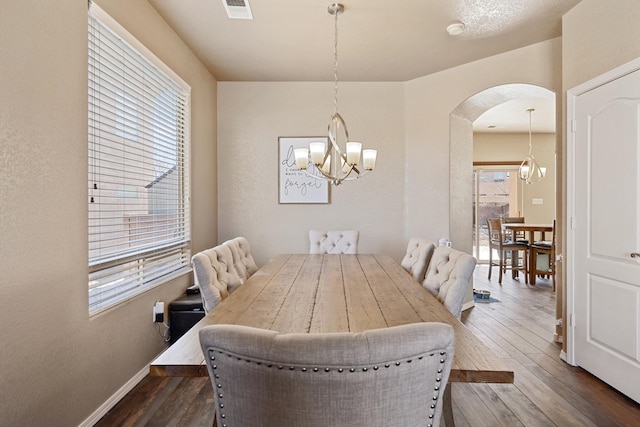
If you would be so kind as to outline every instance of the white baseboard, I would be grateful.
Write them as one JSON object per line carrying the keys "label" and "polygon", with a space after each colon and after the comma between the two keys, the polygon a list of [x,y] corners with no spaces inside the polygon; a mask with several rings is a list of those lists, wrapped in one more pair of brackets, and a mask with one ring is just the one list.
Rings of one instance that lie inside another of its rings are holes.
{"label": "white baseboard", "polygon": [[81,427],[92,427],[130,391],[144,378],[149,374],[150,363],[148,364],[117,391],[93,413],[78,426]]}
{"label": "white baseboard", "polygon": [[560,359],[568,363],[567,360],[567,356],[566,352],[561,350],[560,355],[559,354]]}

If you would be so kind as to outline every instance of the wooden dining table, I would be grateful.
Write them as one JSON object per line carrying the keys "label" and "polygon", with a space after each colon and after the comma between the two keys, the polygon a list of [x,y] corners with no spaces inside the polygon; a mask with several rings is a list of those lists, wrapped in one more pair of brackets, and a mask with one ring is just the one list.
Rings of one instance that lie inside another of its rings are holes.
{"label": "wooden dining table", "polygon": [[[544,240],[545,232],[553,232],[553,224],[516,223],[503,223],[504,229],[512,232],[515,234],[519,232],[528,232],[528,239],[529,245],[533,244],[536,240],[535,233],[541,233],[541,239],[537,240]],[[529,284],[535,285],[536,281],[535,269],[531,267],[535,261],[533,251],[529,250],[528,268]]]}
{"label": "wooden dining table", "polygon": [[[417,322],[440,322],[452,325],[455,333],[455,351],[449,382],[513,383],[515,373],[506,367],[492,351],[463,324],[446,310],[442,304],[394,260],[389,256],[376,254],[338,255],[284,254],[275,256],[183,336],[151,363],[150,374],[154,376],[207,376],[208,372],[200,346],[198,334],[203,327],[214,324],[237,324],[291,333],[357,332]],[[451,404],[451,386],[446,386],[444,398],[444,417],[448,426],[454,425]]]}

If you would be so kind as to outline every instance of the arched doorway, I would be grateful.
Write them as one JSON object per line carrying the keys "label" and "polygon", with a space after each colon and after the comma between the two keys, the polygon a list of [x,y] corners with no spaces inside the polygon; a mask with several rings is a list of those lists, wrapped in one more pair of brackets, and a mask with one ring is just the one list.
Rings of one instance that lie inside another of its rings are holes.
{"label": "arched doorway", "polygon": [[[450,230],[451,241],[459,242],[458,246],[469,253],[473,253],[473,245],[472,241],[474,212],[473,207],[473,149],[474,131],[473,124],[482,115],[493,108],[515,100],[528,99],[549,99],[552,104],[556,102],[554,92],[539,86],[528,84],[506,84],[486,89],[468,98],[456,107],[450,114]],[[520,108],[519,114],[525,115],[525,108]]]}

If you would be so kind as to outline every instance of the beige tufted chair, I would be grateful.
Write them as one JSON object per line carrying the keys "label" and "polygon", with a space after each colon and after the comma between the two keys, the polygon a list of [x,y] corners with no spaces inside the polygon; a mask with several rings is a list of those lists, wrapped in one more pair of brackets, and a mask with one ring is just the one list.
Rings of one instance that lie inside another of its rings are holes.
{"label": "beige tufted chair", "polygon": [[358,250],[359,230],[329,231],[321,231],[309,230],[310,249],[309,254],[357,254]]}
{"label": "beige tufted chair", "polygon": [[237,274],[243,283],[246,280],[258,270],[258,268],[251,254],[248,240],[244,237],[237,237],[222,243],[230,248],[233,258],[233,265]]}
{"label": "beige tufted chair", "polygon": [[415,280],[421,283],[424,281],[429,263],[435,248],[435,243],[423,238],[417,237],[413,237],[409,239],[406,253],[401,262],[402,267],[410,273],[411,273]]}
{"label": "beige tufted chair", "polygon": [[429,267],[423,286],[429,290],[454,316],[460,319],[465,296],[469,288],[472,284],[471,280],[477,261],[473,256],[451,248],[445,247],[436,247],[430,262]]}
{"label": "beige tufted chair", "polygon": [[226,267],[226,271],[229,276],[225,281],[227,285],[227,289],[230,294],[235,290],[244,282],[244,278],[239,275],[235,267],[235,260],[233,256],[233,252],[231,248],[227,246],[223,245],[219,245],[214,248],[217,254],[219,262]]}
{"label": "beige tufted chair", "polygon": [[194,277],[196,283],[200,289],[204,309],[207,314],[212,310],[224,299],[229,295],[229,288],[234,289],[241,284],[239,278],[233,269],[233,262],[230,249],[225,246],[221,245],[198,253],[193,256],[191,261],[194,271]]}
{"label": "beige tufted chair", "polygon": [[444,394],[454,355],[454,332],[452,326],[442,323],[416,323],[358,333],[313,333],[281,334],[277,332],[236,325],[213,325],[202,328],[199,333],[201,346],[215,393],[215,406],[218,425],[253,427],[311,427],[338,426],[361,427],[379,426],[392,427],[421,426],[438,426],[441,418]]}

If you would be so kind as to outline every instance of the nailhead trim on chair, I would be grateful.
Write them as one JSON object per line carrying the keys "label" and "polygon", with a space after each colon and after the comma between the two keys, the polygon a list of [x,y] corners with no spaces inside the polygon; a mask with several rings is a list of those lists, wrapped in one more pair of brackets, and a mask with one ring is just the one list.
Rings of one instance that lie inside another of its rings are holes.
{"label": "nailhead trim on chair", "polygon": [[[209,349],[210,360],[216,361],[215,352],[230,357],[234,357],[239,361],[246,360],[244,361],[269,368],[275,366],[271,363],[265,364],[261,361],[245,358],[238,357],[235,355],[219,350]],[[434,390],[433,401],[430,406],[431,410],[429,416],[430,421],[434,418],[436,403],[439,397],[440,386],[437,384]],[[438,375],[436,378],[436,383],[441,383],[441,375],[443,371],[442,367],[446,360],[448,354],[444,351],[439,351],[440,358],[439,362],[441,366],[437,371]],[[229,427],[226,423],[226,415],[222,410],[224,407],[224,403],[220,402],[218,406],[221,410],[219,412],[223,421],[221,427]],[[298,369],[302,372],[307,372],[308,367],[300,366],[289,366],[289,371],[294,371]],[[220,390],[223,388],[218,374],[214,374],[216,388]],[[326,367],[322,370],[317,367],[313,367],[311,372],[331,372],[332,368]],[[399,366],[403,363],[412,363],[413,359],[393,362],[395,366]],[[345,368],[333,368],[336,372],[343,373]],[[375,372],[379,369],[379,365],[370,365]],[[368,372],[369,368],[365,366],[361,368],[361,372]],[[217,394],[219,402],[224,397],[221,392]],[[349,372],[353,373],[357,371],[356,368],[350,367]],[[217,365],[212,363],[211,366],[215,372],[217,369]],[[284,365],[277,365],[277,369],[281,370],[284,369]],[[417,360],[423,360],[425,355],[417,356]],[[383,367],[388,368],[392,365],[386,362]],[[429,353],[428,356],[433,357],[437,353]],[[432,427],[431,421],[426,427]]]}

